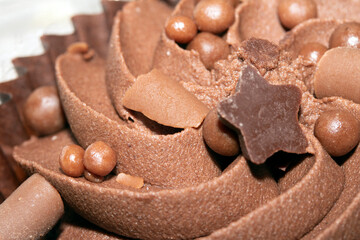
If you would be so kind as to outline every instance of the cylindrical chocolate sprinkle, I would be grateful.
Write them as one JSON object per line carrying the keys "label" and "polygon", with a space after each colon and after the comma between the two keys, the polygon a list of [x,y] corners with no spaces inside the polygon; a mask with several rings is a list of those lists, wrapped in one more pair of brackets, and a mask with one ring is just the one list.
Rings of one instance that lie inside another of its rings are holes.
{"label": "cylindrical chocolate sprinkle", "polygon": [[41,176],[38,174],[34,174],[16,189],[0,206],[0,239],[5,239],[9,240],[14,239],[18,240],[27,239],[37,239],[45,235],[56,223],[64,213],[64,206],[61,198],[56,189]]}

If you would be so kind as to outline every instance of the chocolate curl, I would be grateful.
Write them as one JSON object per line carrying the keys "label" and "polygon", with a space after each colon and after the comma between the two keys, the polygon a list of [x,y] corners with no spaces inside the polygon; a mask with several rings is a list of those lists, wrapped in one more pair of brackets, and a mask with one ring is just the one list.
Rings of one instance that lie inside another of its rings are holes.
{"label": "chocolate curl", "polygon": [[0,196],[4,196],[4,199],[8,197],[17,187],[19,183],[14,174],[4,154],[0,148]]}
{"label": "chocolate curl", "polygon": [[34,174],[15,190],[0,206],[0,239],[15,239],[19,240],[24,239],[37,239],[46,234],[56,223],[64,213],[64,206],[61,198],[56,189],[41,176],[38,174]]}

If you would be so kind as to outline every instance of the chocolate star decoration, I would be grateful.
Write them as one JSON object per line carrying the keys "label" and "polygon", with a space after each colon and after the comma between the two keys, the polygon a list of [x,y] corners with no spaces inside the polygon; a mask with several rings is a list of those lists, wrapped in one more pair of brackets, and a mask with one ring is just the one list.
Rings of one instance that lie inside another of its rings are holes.
{"label": "chocolate star decoration", "polygon": [[298,113],[301,101],[302,94],[299,88],[293,85],[273,85],[269,83],[251,66],[245,66],[242,70],[236,90],[235,94],[219,103],[217,110],[222,119],[236,129],[239,133],[240,145],[244,156],[254,163],[259,164],[264,163],[268,157],[280,150],[291,153],[306,153],[307,141],[298,123]]}

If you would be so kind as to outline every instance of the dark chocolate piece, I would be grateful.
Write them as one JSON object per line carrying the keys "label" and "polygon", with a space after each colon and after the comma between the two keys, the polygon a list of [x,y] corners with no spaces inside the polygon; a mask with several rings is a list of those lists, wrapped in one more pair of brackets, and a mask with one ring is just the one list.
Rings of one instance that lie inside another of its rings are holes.
{"label": "dark chocolate piece", "polygon": [[253,67],[245,66],[240,76],[237,92],[233,96],[221,101],[218,107],[218,112],[222,118],[230,124],[240,132],[240,144],[242,151],[247,158],[254,163],[259,164],[263,163],[274,153],[280,150],[292,153],[306,153],[307,141],[299,125],[297,116],[302,96],[299,88],[293,85],[271,85],[263,78],[259,74]]}

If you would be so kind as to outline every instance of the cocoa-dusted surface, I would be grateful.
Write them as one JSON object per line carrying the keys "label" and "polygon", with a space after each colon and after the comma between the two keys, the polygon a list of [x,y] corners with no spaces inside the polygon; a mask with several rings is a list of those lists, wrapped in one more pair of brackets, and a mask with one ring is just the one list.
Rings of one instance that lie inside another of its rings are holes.
{"label": "cocoa-dusted surface", "polygon": [[[232,167],[222,175],[207,182],[190,187],[170,190],[161,190],[151,186],[136,190],[117,183],[114,177],[101,183],[92,183],[82,178],[71,178],[60,172],[57,160],[62,147],[73,142],[69,132],[65,131],[53,136],[40,139],[33,139],[16,148],[15,153],[16,159],[27,169],[35,172],[39,172],[55,186],[60,192],[65,201],[81,215],[95,224],[118,234],[136,238],[152,239],[175,238],[193,238],[208,234],[215,230],[225,226],[259,206],[277,196],[278,190],[276,183],[269,175],[264,166],[260,167],[249,166],[241,156]],[[224,206],[230,203],[231,208],[219,208],[213,206]]]}
{"label": "cocoa-dusted surface", "polygon": [[[349,239],[355,239],[358,235],[359,223],[358,219],[360,202],[359,191],[357,188],[358,184],[354,180],[354,185],[351,184],[352,180],[358,177],[358,170],[351,171],[352,168],[349,164],[349,171],[345,171],[345,178],[348,184],[345,184],[344,191],[328,215],[333,217],[326,217],[320,222],[318,230],[314,233],[314,237],[310,237],[311,240],[317,236],[321,239],[328,239],[332,237],[338,239],[343,237]],[[334,108],[344,108],[350,110],[359,120],[359,113],[355,104],[338,98],[331,98],[319,101],[315,99],[308,93],[304,93],[300,117],[303,125],[310,130],[312,130],[314,121],[322,111]],[[214,75],[218,76],[222,83],[221,94],[208,88],[202,88],[193,84],[184,84],[187,88],[191,90],[205,102],[211,105],[216,103],[215,99],[221,99],[221,96],[231,93],[234,87],[229,79],[236,78],[237,74],[233,67],[242,65],[237,60],[233,59],[231,63],[232,67],[226,61],[220,62],[215,67]],[[298,81],[306,77],[313,67],[308,67],[301,61],[297,60],[292,63],[287,63],[282,56],[279,67],[265,73],[265,78],[270,81],[276,83],[277,75],[285,75],[287,80],[293,84],[298,85]],[[288,187],[293,187],[297,183],[299,179],[302,179],[313,165],[311,164],[305,164],[306,168],[299,168],[301,173],[293,174],[297,177],[287,179],[289,183]],[[357,158],[357,155],[350,155],[343,158],[344,163]],[[286,231],[287,225],[280,224],[276,227],[282,226]],[[306,222],[308,218],[303,218],[301,223]],[[210,100],[209,96],[216,96]],[[345,164],[342,164],[341,168],[345,168]],[[228,171],[234,167],[232,164]],[[287,191],[292,192],[291,188]],[[324,178],[322,181],[327,182]],[[153,191],[159,190],[155,188]],[[295,207],[302,206],[300,204]],[[296,230],[296,234],[300,233]],[[106,180],[103,184],[107,183]],[[347,5],[351,7],[351,4]]]}

